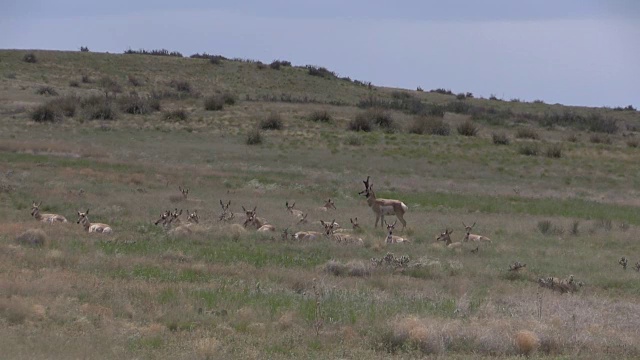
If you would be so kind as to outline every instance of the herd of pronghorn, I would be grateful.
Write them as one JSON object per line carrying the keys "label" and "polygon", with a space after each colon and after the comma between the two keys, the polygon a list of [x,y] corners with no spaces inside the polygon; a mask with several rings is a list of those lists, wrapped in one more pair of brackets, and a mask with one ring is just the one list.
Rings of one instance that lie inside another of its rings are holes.
{"label": "herd of pronghorn", "polygon": [[[398,220],[402,225],[402,232],[406,226],[404,216],[408,209],[406,204],[398,200],[377,198],[373,189],[373,185],[368,177],[363,181],[365,189],[358,194],[366,197],[367,203],[376,216],[374,227],[386,225],[387,231],[386,244],[410,243],[409,238],[393,235]],[[357,217],[350,219],[352,229],[342,229],[335,220],[329,221],[320,220],[324,232],[310,231],[300,231],[290,234],[288,228],[283,231],[282,238],[286,240],[290,238],[301,241],[314,241],[326,238],[338,243],[349,244],[363,244],[363,239],[356,234],[360,232],[360,227]],[[168,210],[162,213],[159,219],[153,224],[162,226],[167,230],[187,229],[200,221],[197,211],[186,211],[186,219],[184,223],[180,218],[184,211],[176,209],[174,211]],[[470,227],[463,222],[465,230],[465,235],[461,242],[453,242],[451,238],[453,230],[447,229],[436,237],[436,241],[443,241],[448,249],[460,249],[465,242],[479,243],[492,241],[488,237],[471,233],[475,222]],[[573,274],[565,279],[550,277],[538,279],[539,285],[563,292],[572,292],[584,284],[574,280]],[[253,227],[259,232],[276,232],[276,227],[268,223],[266,219],[257,216],[257,207],[247,209],[242,206],[245,217],[243,228]],[[109,234],[113,232],[111,226],[101,223],[91,223],[88,217],[89,209],[84,212],[77,211],[78,219],[76,224],[81,224],[86,232]],[[31,214],[36,220],[49,223],[68,223],[67,219],[63,215],[41,213],[39,209],[41,203],[33,201]],[[296,218],[298,225],[308,224],[308,214],[295,208],[295,202],[290,205],[288,200],[285,204],[288,212]],[[234,220],[235,214],[229,209],[232,201],[224,202],[220,200],[222,212],[217,220],[227,222]],[[172,196],[171,200],[175,202],[187,199],[190,189],[179,187],[180,195]],[[335,203],[328,198],[322,207],[316,209],[324,213],[336,208]],[[516,262],[510,266],[510,271],[518,271],[527,265]],[[384,216],[394,216],[398,218],[392,223],[387,223]],[[476,248],[470,251],[477,254],[480,246],[476,244]],[[626,259],[622,258],[620,262],[626,268]],[[636,266],[640,272],[640,261]]]}

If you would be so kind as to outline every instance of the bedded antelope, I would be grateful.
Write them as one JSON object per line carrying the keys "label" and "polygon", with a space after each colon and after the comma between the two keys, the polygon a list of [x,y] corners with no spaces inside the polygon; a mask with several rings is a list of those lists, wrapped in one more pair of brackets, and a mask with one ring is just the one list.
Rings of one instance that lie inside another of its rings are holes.
{"label": "bedded antelope", "polygon": [[335,233],[336,228],[335,225],[335,220],[330,223],[322,221],[321,222],[325,229],[324,235],[330,239],[339,243],[346,243],[363,244],[364,241],[360,238],[354,235],[346,234]]}
{"label": "bedded antelope", "polygon": [[406,226],[406,222],[403,217],[408,208],[404,203],[398,200],[388,199],[377,199],[375,193],[373,190],[372,185],[369,181],[370,177],[368,176],[366,180],[363,182],[365,186],[365,190],[360,192],[359,195],[363,195],[366,197],[368,205],[376,215],[376,220],[374,226],[376,228],[379,220],[382,228],[385,215],[395,215],[397,218],[403,225],[403,231]]}
{"label": "bedded antelope", "polygon": [[299,219],[303,217],[304,213],[300,210],[294,209],[296,203],[294,201],[292,205],[289,205],[288,201],[286,201],[285,205],[287,209],[288,212]]}
{"label": "bedded antelope", "polygon": [[477,242],[492,242],[490,241],[492,240],[487,237],[480,235],[472,234],[470,233],[473,228],[476,224],[476,222],[472,223],[474,224],[470,226],[467,226],[463,221],[463,225],[465,228],[466,233],[463,241],[466,242],[470,241]]}
{"label": "bedded antelope", "polygon": [[334,230],[334,232],[339,233],[358,232],[362,232],[362,230],[358,222],[358,221],[357,217],[353,218],[350,218],[350,222],[353,228],[349,229],[343,228],[339,228],[339,225],[336,222],[335,227],[338,227],[338,228]]}
{"label": "bedded antelope", "polygon": [[220,203],[222,210],[222,212],[218,219],[218,221],[223,221],[227,222],[232,220],[235,216],[235,214],[231,211],[229,209],[231,203],[230,199],[227,203],[223,203],[220,199]]}
{"label": "bedded antelope", "polygon": [[324,205],[323,206],[318,208],[318,209],[316,210],[325,212],[331,209],[337,210],[337,209],[333,200],[329,198],[329,199],[326,200]]}
{"label": "bedded antelope", "polygon": [[32,209],[31,214],[36,220],[53,224],[58,222],[63,223],[67,223],[68,221],[64,216],[56,214],[48,214],[50,213],[41,214],[39,208],[43,202],[37,203],[34,200],[32,203]]}
{"label": "bedded antelope", "polygon": [[393,231],[397,222],[397,220],[392,224],[388,224],[386,221],[384,222],[387,227],[388,234],[385,240],[387,244],[407,243],[410,241],[406,238],[402,237],[394,235],[393,236]]}
{"label": "bedded antelope", "polygon": [[189,192],[189,188],[184,188],[180,186],[178,186],[178,188],[180,192],[180,194],[172,195],[168,199],[172,202],[178,202],[182,201],[187,200]]}
{"label": "bedded antelope", "polygon": [[320,239],[324,237],[323,233],[314,231],[299,231],[299,232],[294,233],[293,238],[300,241],[315,241]]}
{"label": "bedded antelope", "polygon": [[453,230],[445,229],[445,232],[441,233],[436,239],[436,241],[444,241],[447,248],[452,249],[461,248],[463,243],[459,242],[452,242],[450,235],[452,234]]}
{"label": "bedded antelope", "polygon": [[197,210],[194,210],[194,212],[189,212],[189,210],[187,210],[187,221],[186,219],[187,224],[198,224],[199,222],[199,217],[197,213]]}
{"label": "bedded antelope", "polygon": [[91,223],[88,217],[89,209],[87,209],[86,212],[77,212],[79,217],[76,224],[81,224],[87,232],[92,233],[91,232],[108,234],[112,233],[112,229],[109,225],[101,223]]}
{"label": "bedded antelope", "polygon": [[276,230],[274,226],[270,224],[268,224],[266,220],[262,218],[256,216],[256,211],[257,207],[250,211],[247,211],[243,206],[243,209],[247,218],[243,224],[245,228],[250,224],[254,225],[259,232],[267,232]]}

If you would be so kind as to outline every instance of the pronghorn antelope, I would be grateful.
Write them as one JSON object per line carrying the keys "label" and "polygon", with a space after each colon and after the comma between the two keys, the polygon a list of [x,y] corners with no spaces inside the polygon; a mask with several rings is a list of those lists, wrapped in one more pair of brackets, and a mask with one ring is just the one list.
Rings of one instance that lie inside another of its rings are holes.
{"label": "pronghorn antelope", "polygon": [[307,216],[308,218],[308,213],[304,214],[298,219],[298,225],[302,224],[306,224],[308,223]]}
{"label": "pronghorn antelope", "polygon": [[81,224],[87,232],[91,233],[93,232],[98,233],[102,233],[107,234],[112,233],[112,229],[109,225],[100,223],[91,223],[88,218],[89,209],[85,212],[77,212],[79,217],[76,224]]}
{"label": "pronghorn antelope", "polygon": [[303,213],[301,210],[294,209],[295,205],[295,203],[294,201],[292,205],[289,205],[288,200],[285,204],[287,209],[289,213],[295,216],[300,219],[301,218],[302,218],[304,214]]}
{"label": "pronghorn antelope", "polygon": [[403,225],[403,231],[406,226],[406,222],[403,217],[408,208],[404,203],[398,200],[388,199],[377,199],[371,184],[369,182],[370,177],[368,175],[367,180],[363,181],[366,189],[358,194],[365,196],[369,205],[376,216],[376,220],[374,226],[376,228],[379,220],[382,228],[385,215],[395,215],[397,218]]}
{"label": "pronghorn antelope", "polygon": [[618,264],[622,266],[623,268],[623,270],[625,270],[627,269],[628,261],[626,258],[627,257],[622,256],[618,263]]}
{"label": "pronghorn antelope", "polygon": [[476,224],[476,222],[472,223],[474,224],[470,226],[467,226],[463,221],[463,225],[465,228],[466,232],[465,236],[463,240],[465,242],[471,241],[476,242],[482,242],[480,241],[488,242],[492,242],[490,241],[492,240],[487,237],[481,235],[471,234],[470,232],[472,229]]}
{"label": "pronghorn antelope", "polygon": [[440,234],[436,239],[436,241],[445,241],[445,243],[446,247],[450,249],[454,249],[462,247],[462,243],[460,242],[452,242],[450,235],[452,234],[453,230],[446,229],[445,232]]}
{"label": "pronghorn antelope", "polygon": [[555,277],[539,278],[538,282],[541,287],[546,287],[553,290],[557,290],[562,293],[569,292],[575,292],[585,284],[580,281],[575,281],[574,276],[570,275],[565,279],[560,279]]}
{"label": "pronghorn antelope", "polygon": [[359,224],[358,225],[358,221],[357,217],[355,218],[350,218],[350,221],[352,225],[352,229],[339,228],[339,224],[335,223],[334,227],[338,227],[334,232],[338,233],[353,232],[362,232],[362,230]]}
{"label": "pronghorn antelope", "polygon": [[334,241],[341,243],[348,243],[363,244],[364,241],[360,238],[356,236],[347,234],[341,234],[335,233],[336,228],[335,227],[335,220],[330,223],[322,221],[321,222],[325,229],[325,236]]}
{"label": "pronghorn antelope", "polygon": [[189,224],[194,224],[192,223],[198,224],[199,222],[199,217],[197,213],[197,210],[194,210],[194,212],[189,212],[189,210],[187,210],[187,218],[186,222]]}
{"label": "pronghorn antelope", "polygon": [[171,218],[171,212],[172,211],[168,210],[164,212],[163,212],[158,220],[153,223],[156,225],[157,225],[161,223],[163,227],[166,227],[168,225]]}
{"label": "pronghorn antelope", "polygon": [[387,228],[388,234],[385,240],[387,244],[406,243],[410,241],[406,238],[405,238],[393,235],[393,231],[397,222],[397,220],[392,224],[388,224],[386,221],[384,222]]}
{"label": "pronghorn antelope", "polygon": [[222,209],[222,213],[219,217],[218,221],[223,221],[227,222],[233,219],[235,215],[232,211],[229,210],[229,208],[231,203],[230,199],[226,204],[221,201],[220,199],[220,204]]}
{"label": "pronghorn antelope", "polygon": [[638,263],[637,261],[633,268],[635,270],[638,272],[640,272],[640,260]]}
{"label": "pronghorn antelope", "polygon": [[256,211],[257,207],[250,211],[247,211],[243,206],[243,209],[247,218],[243,224],[244,227],[246,228],[247,225],[252,224],[256,227],[257,231],[262,232],[274,231],[276,230],[274,226],[267,223],[265,219],[256,216]]}
{"label": "pronghorn antelope", "polygon": [[333,200],[329,198],[329,199],[326,200],[324,205],[323,206],[318,208],[318,211],[325,211],[325,212],[331,209],[337,210],[337,209]]}
{"label": "pronghorn antelope", "polygon": [[323,236],[323,234],[319,232],[313,231],[298,231],[300,232],[296,232],[293,236],[293,238],[297,240],[308,241],[315,241],[321,239]]}
{"label": "pronghorn antelope", "polygon": [[31,215],[37,220],[42,222],[53,223],[59,222],[64,223],[68,222],[64,216],[56,214],[50,214],[46,213],[41,215],[39,208],[43,202],[37,203],[34,200],[32,203],[32,208]]}
{"label": "pronghorn antelope", "polygon": [[187,200],[189,192],[189,189],[187,188],[182,188],[180,185],[178,188],[180,192],[180,195],[171,195],[169,198],[171,202],[179,202],[185,200]]}
{"label": "pronghorn antelope", "polygon": [[170,215],[167,225],[176,226],[176,227],[182,225],[182,220],[181,222],[180,217],[184,210],[180,209],[179,213],[177,207]]}
{"label": "pronghorn antelope", "polygon": [[526,267],[526,264],[522,263],[518,261],[515,261],[515,262],[509,265],[509,271],[518,271]]}

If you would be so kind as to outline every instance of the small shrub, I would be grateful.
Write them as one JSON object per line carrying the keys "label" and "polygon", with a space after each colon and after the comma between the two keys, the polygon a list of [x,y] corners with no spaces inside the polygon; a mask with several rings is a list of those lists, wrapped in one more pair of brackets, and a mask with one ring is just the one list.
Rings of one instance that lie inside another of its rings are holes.
{"label": "small shrub", "polygon": [[209,58],[209,62],[214,65],[218,65],[222,64],[225,59],[226,61],[226,58],[220,55],[211,55]]}
{"label": "small shrub", "polygon": [[230,92],[224,92],[222,95],[223,100],[225,105],[229,105],[231,106],[236,104],[237,100],[236,96]]}
{"label": "small shrub", "polygon": [[510,101],[510,102],[519,103],[522,101],[518,98],[512,98]]}
{"label": "small shrub", "polygon": [[631,148],[637,148],[639,145],[639,141],[636,139],[630,139],[626,141],[627,146]]}
{"label": "small shrub", "polygon": [[465,136],[476,136],[479,131],[478,127],[472,122],[472,121],[468,120],[458,125],[456,129],[458,133],[459,134]]}
{"label": "small shrub", "polygon": [[456,99],[459,100],[465,100],[466,98],[466,94],[464,93],[460,93],[456,95]]}
{"label": "small shrub", "polygon": [[574,133],[570,133],[566,138],[566,141],[575,143],[579,141],[578,135]]}
{"label": "small shrub", "polygon": [[192,89],[191,85],[188,81],[184,80],[180,80],[174,79],[168,85],[177,91],[184,94],[190,94],[192,93]]}
{"label": "small shrub", "polygon": [[37,57],[32,53],[28,53],[24,55],[22,59],[24,62],[31,63],[37,63],[38,61]]}
{"label": "small shrub", "polygon": [[72,87],[80,87],[80,85],[78,81],[76,80],[73,80],[69,81],[69,86]]}
{"label": "small shrub", "polygon": [[359,131],[370,132],[372,129],[372,123],[370,118],[365,116],[362,114],[358,114],[354,119],[349,122],[347,128],[352,131]]}
{"label": "small shrub", "polygon": [[212,111],[219,111],[223,110],[225,102],[224,99],[221,95],[218,94],[207,97],[204,101],[204,106],[205,110]]}
{"label": "small shrub", "polygon": [[364,144],[364,143],[361,137],[355,134],[351,134],[347,136],[345,140],[345,144],[353,146],[360,146]]}
{"label": "small shrub", "polygon": [[328,123],[332,121],[332,118],[328,111],[324,110],[319,110],[311,113],[307,118],[311,121]]}
{"label": "small shrub", "polygon": [[443,118],[439,117],[427,116],[420,116],[415,118],[409,129],[409,133],[446,136],[450,135],[450,126],[445,122]]}
{"label": "small shrub", "polygon": [[471,109],[471,105],[463,101],[454,101],[450,102],[445,105],[445,111],[460,114],[467,114],[469,113]]}
{"label": "small shrub", "polygon": [[508,145],[510,144],[510,140],[506,133],[492,133],[492,139],[494,144],[497,145]]}
{"label": "small shrub", "polygon": [[92,120],[115,120],[117,117],[117,112],[113,104],[110,100],[100,96],[92,96],[81,101],[80,105],[82,109],[84,115],[87,119]]}
{"label": "small shrub", "polygon": [[59,108],[50,103],[49,103],[38,106],[31,113],[31,119],[36,122],[56,122],[62,120],[62,114]]}
{"label": "small shrub", "polygon": [[139,115],[143,115],[151,113],[160,110],[160,102],[158,99],[150,97],[142,97],[136,94],[133,94],[128,96],[119,98],[118,100],[120,107],[122,111],[130,114]]}
{"label": "small shrub", "polygon": [[29,246],[40,247],[44,246],[47,239],[46,235],[44,231],[40,229],[28,229],[16,237],[16,242],[22,245]]}
{"label": "small shrub", "polygon": [[516,132],[515,137],[519,139],[531,139],[538,140],[540,137],[538,133],[535,129],[527,127],[522,127],[524,128],[519,128]]}
{"label": "small shrub", "polygon": [[519,154],[529,156],[537,156],[539,152],[538,144],[534,143],[524,143],[519,146],[518,151]]}
{"label": "small shrub", "polygon": [[533,101],[533,103],[538,104],[545,104],[545,102],[543,100],[537,99]]}
{"label": "small shrub", "polygon": [[261,62],[258,62],[256,65],[257,69],[262,70],[266,69],[268,66],[265,64]]}
{"label": "small shrub", "polygon": [[165,112],[163,116],[165,120],[170,121],[184,121],[188,119],[188,114],[186,110],[182,109],[175,109],[177,110],[173,110]]}
{"label": "small shrub", "polygon": [[436,89],[430,90],[430,92],[435,93],[437,93],[445,95],[453,95],[453,93],[451,90],[442,88],[438,88]]}
{"label": "small shrub", "polygon": [[424,91],[422,87],[418,86],[416,89],[417,92],[423,92]]}
{"label": "small shrub", "polygon": [[491,94],[489,98],[489,100],[496,101],[501,101],[495,96],[497,95]]}
{"label": "small shrub", "polygon": [[41,86],[36,90],[36,94],[40,95],[49,96],[58,96],[58,93],[53,87],[49,86]]}
{"label": "small shrub", "polygon": [[395,128],[395,124],[394,120],[390,114],[386,112],[379,110],[373,109],[366,112],[364,115],[370,117],[374,124],[385,130],[392,130]]}
{"label": "small shrub", "polygon": [[547,147],[546,152],[546,156],[550,158],[561,158],[562,154],[562,148],[561,144],[552,144]]}
{"label": "small shrub", "polygon": [[106,76],[103,76],[99,81],[98,83],[100,87],[102,87],[106,97],[108,97],[110,93],[115,97],[116,95],[117,94],[122,92],[122,86],[115,80],[110,77]]}
{"label": "small shrub", "polygon": [[127,77],[128,79],[129,84],[135,87],[138,87],[143,85],[141,81],[137,78],[134,76],[129,74]]}
{"label": "small shrub", "polygon": [[87,83],[91,83],[93,82],[90,76],[85,74],[81,76],[81,79],[82,83],[89,84]]}
{"label": "small shrub", "polygon": [[89,52],[89,48],[85,46],[81,46],[80,49],[81,52]]}
{"label": "small shrub", "polygon": [[570,234],[574,236],[578,236],[579,234],[579,226],[580,222],[578,220],[574,220],[572,223],[570,230]]}
{"label": "small shrub", "polygon": [[261,133],[259,129],[252,129],[247,135],[246,140],[246,144],[249,145],[253,145],[262,144],[263,140],[262,134]]}
{"label": "small shrub", "polygon": [[553,224],[551,221],[547,220],[542,220],[538,222],[537,227],[540,232],[544,235],[561,235],[564,233],[564,229]]}
{"label": "small shrub", "polygon": [[333,72],[323,67],[318,67],[314,66],[308,65],[306,66],[309,75],[314,76],[325,78],[335,78],[336,74]]}
{"label": "small shrub", "polygon": [[264,130],[282,130],[283,128],[283,122],[281,117],[278,113],[274,112],[272,112],[264,119],[260,122],[260,128]]}
{"label": "small shrub", "polygon": [[612,139],[609,137],[608,136],[596,133],[595,133],[590,136],[590,141],[591,143],[600,144],[612,144]]}
{"label": "small shrub", "polygon": [[280,70],[281,67],[290,67],[292,62],[279,60],[275,60],[268,66],[271,68],[275,70]]}
{"label": "small shrub", "polygon": [[72,96],[67,96],[63,97],[60,97],[52,100],[48,103],[58,108],[64,116],[71,117],[75,116],[76,111],[76,107],[79,101],[78,97]]}

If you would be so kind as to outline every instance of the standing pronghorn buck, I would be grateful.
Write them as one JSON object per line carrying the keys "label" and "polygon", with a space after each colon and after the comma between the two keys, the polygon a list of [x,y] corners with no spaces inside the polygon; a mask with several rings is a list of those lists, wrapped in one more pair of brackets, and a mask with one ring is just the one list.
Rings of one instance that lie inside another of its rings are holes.
{"label": "standing pronghorn buck", "polygon": [[76,224],[81,224],[87,232],[92,233],[91,232],[108,234],[112,233],[112,229],[109,225],[101,223],[91,223],[88,217],[89,209],[85,212],[77,212],[79,217]]}
{"label": "standing pronghorn buck", "polygon": [[364,195],[367,199],[368,204],[376,215],[376,219],[374,227],[377,227],[378,221],[380,221],[381,228],[383,225],[385,215],[395,215],[397,218],[403,225],[402,231],[406,226],[406,222],[403,217],[408,208],[404,203],[398,200],[388,199],[377,199],[372,187],[374,185],[369,182],[370,177],[368,175],[367,180],[363,181],[366,190],[360,192],[359,195]]}
{"label": "standing pronghorn buck", "polygon": [[336,227],[337,229],[336,225],[335,220],[330,223],[322,221],[321,222],[325,229],[325,236],[334,241],[341,243],[349,243],[360,244],[360,245],[364,243],[363,239],[354,235],[346,234],[335,233]]}
{"label": "standing pronghorn buck", "polygon": [[463,221],[463,225],[465,228],[466,233],[463,241],[466,242],[470,241],[477,242],[492,242],[490,241],[492,240],[487,237],[480,235],[472,234],[470,233],[472,229],[476,224],[476,222],[472,223],[474,224],[470,226],[467,226]]}
{"label": "standing pronghorn buck", "polygon": [[64,223],[68,222],[64,216],[56,214],[50,214],[46,213],[41,215],[39,208],[43,202],[37,203],[32,200],[32,208],[31,215],[37,220],[43,222],[51,223],[52,224],[57,222]]}
{"label": "standing pronghorn buck", "polygon": [[397,222],[397,220],[392,224],[388,224],[385,220],[384,222],[387,228],[388,234],[386,238],[386,243],[388,244],[407,243],[410,241],[406,238],[402,237],[394,235],[393,236],[393,231]]}

